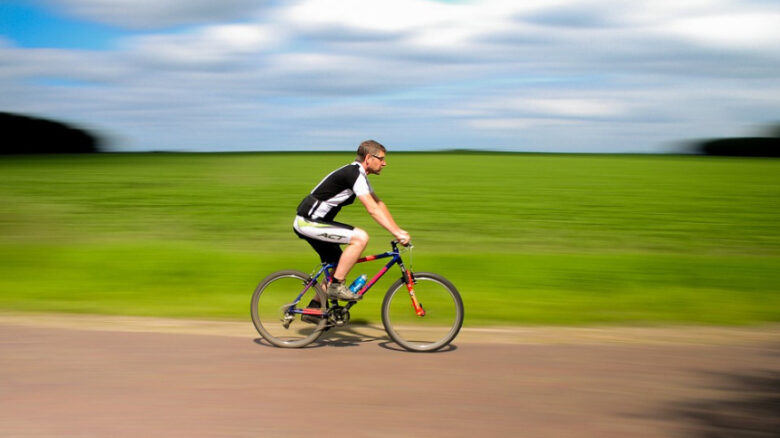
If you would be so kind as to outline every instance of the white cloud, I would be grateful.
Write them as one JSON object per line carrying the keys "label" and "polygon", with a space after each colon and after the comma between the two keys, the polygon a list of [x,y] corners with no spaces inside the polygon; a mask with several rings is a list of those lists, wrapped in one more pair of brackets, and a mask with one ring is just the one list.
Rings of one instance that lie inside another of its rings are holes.
{"label": "white cloud", "polygon": [[490,114],[525,113],[535,116],[557,116],[565,118],[586,118],[616,116],[626,114],[627,106],[620,99],[614,98],[608,99],[602,96],[594,96],[590,98],[561,97],[551,98],[538,96],[532,97],[500,97],[477,104],[474,108],[480,108],[483,115]]}
{"label": "white cloud", "polygon": [[607,102],[603,100],[595,100],[573,99],[564,98],[562,99],[532,99],[525,102],[533,111],[567,117],[594,117],[615,116],[620,115],[625,113],[625,108],[623,104],[619,102]]}
{"label": "white cloud", "polygon": [[712,47],[745,50],[765,50],[780,47],[780,13],[747,13],[745,14],[725,14],[698,16],[671,21],[666,27],[670,32]]}
{"label": "white cloud", "polygon": [[161,64],[189,66],[229,62],[242,62],[241,57],[250,56],[255,53],[271,50],[278,44],[281,38],[281,32],[268,26],[257,24],[228,24],[203,27],[191,32],[174,34],[163,34],[140,36],[127,41],[126,45],[130,51],[142,59],[152,60]]}
{"label": "white cloud", "polygon": [[0,65],[0,78],[7,78],[7,80],[23,80],[41,78],[58,78],[78,80],[88,82],[110,82],[119,77],[127,70],[127,64],[114,54],[110,53],[98,53],[87,51],[60,49],[21,49],[13,47],[0,48],[0,57],[3,61]]}
{"label": "white cloud", "polygon": [[549,118],[475,118],[468,121],[468,125],[475,128],[492,130],[496,129],[501,130],[521,131],[536,128],[556,128],[569,127],[582,124],[582,122]]}
{"label": "white cloud", "polygon": [[399,33],[421,28],[453,18],[465,7],[458,4],[448,4],[419,0],[398,0],[390,2],[382,1],[348,0],[341,0],[335,5],[333,1],[325,0],[305,0],[296,3],[285,10],[282,16],[286,19],[306,29],[353,29],[367,32],[388,33]]}
{"label": "white cloud", "polygon": [[[267,2],[242,1],[48,0],[68,9],[72,15],[133,28],[159,29],[124,39],[115,51],[24,49],[0,39],[0,111],[17,109],[86,120],[115,131],[127,149],[259,148],[352,146],[352,136],[372,135],[401,146],[510,148],[542,150],[631,150],[649,152],[665,142],[694,137],[738,134],[740,127],[770,121],[780,109],[774,96],[780,95],[777,19],[780,7],[768,2],[742,2],[727,0],[657,1],[627,5],[621,1],[482,1],[447,3],[419,0],[380,1],[330,0]],[[192,22],[172,33],[158,30]],[[63,85],[49,78],[72,80]]]}
{"label": "white cloud", "polygon": [[249,0],[95,0],[43,0],[58,7],[64,12],[79,17],[103,23],[112,24],[128,28],[141,29],[151,29],[175,26],[186,24],[216,22],[222,20],[242,19],[251,18],[258,6],[256,1]]}

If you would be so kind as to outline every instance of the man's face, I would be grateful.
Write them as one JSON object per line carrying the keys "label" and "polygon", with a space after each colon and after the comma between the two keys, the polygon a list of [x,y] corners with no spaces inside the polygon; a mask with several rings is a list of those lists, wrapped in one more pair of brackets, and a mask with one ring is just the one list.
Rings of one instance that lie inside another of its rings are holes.
{"label": "man's face", "polygon": [[368,174],[380,174],[383,167],[387,164],[385,160],[385,152],[380,151],[375,154],[369,154],[367,158],[367,170],[366,168]]}

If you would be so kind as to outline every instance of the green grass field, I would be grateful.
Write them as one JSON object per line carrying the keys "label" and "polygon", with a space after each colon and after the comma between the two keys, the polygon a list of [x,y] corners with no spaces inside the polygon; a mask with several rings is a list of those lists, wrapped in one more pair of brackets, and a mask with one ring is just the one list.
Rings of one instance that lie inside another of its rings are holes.
{"label": "green grass field", "polygon": [[[686,156],[623,156],[468,153],[391,153],[383,175],[370,177],[375,190],[415,241],[413,269],[442,273],[460,288],[466,307],[466,325],[637,323],[747,324],[780,321],[780,161],[771,159],[738,159]],[[3,157],[0,161],[0,310],[216,318],[248,320],[249,299],[256,283],[273,270],[293,268],[309,272],[319,262],[311,249],[290,231],[296,204],[328,171],[353,159],[352,153],[267,153],[263,154],[118,154],[85,156]],[[369,252],[385,251],[392,236],[373,223],[359,203],[343,210],[338,219],[370,230]],[[353,311],[353,319],[377,322],[382,294],[398,274],[391,273]],[[375,272],[381,264],[359,265],[355,274]]]}

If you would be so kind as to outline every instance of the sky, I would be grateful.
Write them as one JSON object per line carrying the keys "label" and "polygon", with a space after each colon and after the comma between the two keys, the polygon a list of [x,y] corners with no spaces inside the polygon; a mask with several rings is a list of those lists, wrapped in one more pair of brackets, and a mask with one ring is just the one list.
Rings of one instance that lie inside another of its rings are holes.
{"label": "sky", "polygon": [[392,150],[477,149],[508,151],[599,153],[675,153],[694,139],[761,135],[780,120],[780,2],[773,0],[657,0],[642,2],[607,0],[526,0],[444,1],[422,0],[0,0],[0,110],[68,122],[98,132],[113,151],[170,151],[353,150],[362,140],[375,139]]}

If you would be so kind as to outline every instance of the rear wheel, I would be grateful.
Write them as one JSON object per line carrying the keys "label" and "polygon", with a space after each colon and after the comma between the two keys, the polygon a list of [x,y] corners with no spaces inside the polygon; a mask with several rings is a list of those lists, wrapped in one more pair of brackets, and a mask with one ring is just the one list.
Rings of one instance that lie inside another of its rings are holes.
{"label": "rear wheel", "polygon": [[412,303],[411,295],[403,281],[399,279],[387,291],[382,306],[382,320],[386,331],[392,340],[409,351],[435,351],[447,346],[457,335],[463,323],[464,312],[462,300],[455,286],[442,276],[432,273],[421,272],[414,274],[415,282],[413,289],[414,295],[425,311],[425,316],[418,316]]}
{"label": "rear wheel", "polygon": [[276,272],[265,278],[256,288],[251,300],[251,316],[255,327],[262,337],[271,344],[279,347],[296,348],[308,345],[319,337],[326,324],[326,318],[315,318],[315,323],[303,322],[302,314],[293,312],[307,307],[315,296],[320,305],[316,309],[324,313],[326,309],[327,298],[319,282],[308,289],[297,304],[292,303],[310,281],[310,276],[299,271],[289,270]]}

